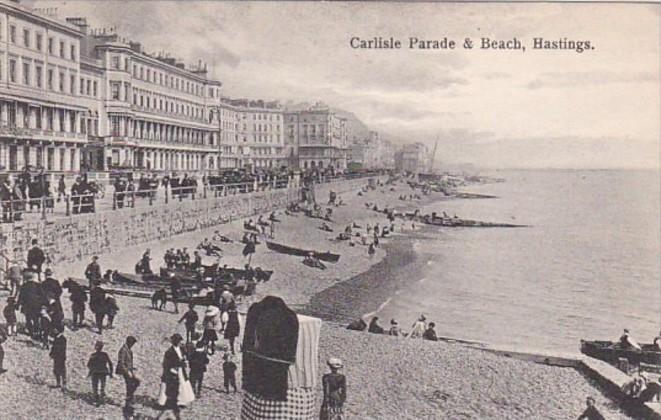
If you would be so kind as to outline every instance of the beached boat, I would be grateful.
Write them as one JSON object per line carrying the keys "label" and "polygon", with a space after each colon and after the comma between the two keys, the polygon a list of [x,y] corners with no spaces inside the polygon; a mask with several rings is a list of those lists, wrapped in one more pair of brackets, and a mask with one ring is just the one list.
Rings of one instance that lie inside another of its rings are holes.
{"label": "beached boat", "polygon": [[[258,267],[252,270],[254,276],[257,281],[268,281],[273,274],[273,270],[263,270]],[[247,278],[248,271],[244,269],[234,268],[227,267],[220,270],[231,274],[236,279],[243,278]],[[214,274],[205,277],[215,277],[218,273],[218,264],[214,264],[209,266],[205,265],[205,273],[212,273]],[[223,272],[219,274],[222,276]]]}
{"label": "beached boat", "polygon": [[622,348],[619,343],[615,343],[611,341],[595,341],[581,340],[581,347],[580,349],[583,354],[617,365],[619,358],[626,358],[630,364],[638,365],[642,363],[657,365],[661,365],[661,351],[657,350],[653,344],[641,344],[642,350]]}
{"label": "beached boat", "polygon": [[504,223],[493,223],[467,219],[451,218],[442,218],[426,215],[421,218],[421,222],[426,224],[447,227],[462,227],[485,228],[509,228],[528,227],[525,225],[512,224]]}
{"label": "beached boat", "polygon": [[276,243],[268,241],[267,240],[266,244],[269,249],[280,253],[297,256],[307,256],[311,254],[320,260],[328,262],[334,263],[338,262],[340,258],[340,254],[335,254],[328,252],[321,252],[310,250],[306,250]]}

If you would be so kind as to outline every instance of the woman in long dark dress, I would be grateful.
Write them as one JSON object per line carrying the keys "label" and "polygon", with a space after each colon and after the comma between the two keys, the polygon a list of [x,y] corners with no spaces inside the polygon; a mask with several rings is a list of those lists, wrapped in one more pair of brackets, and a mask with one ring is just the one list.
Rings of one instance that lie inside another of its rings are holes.
{"label": "woman in long dark dress", "polygon": [[234,344],[235,338],[239,336],[240,330],[238,315],[234,301],[230,301],[227,308],[228,318],[227,324],[224,331],[224,338],[229,340],[230,348],[232,354],[235,354]]}
{"label": "woman in long dark dress", "polygon": [[184,353],[181,344],[184,338],[179,334],[173,334],[170,339],[172,346],[165,352],[162,365],[163,369],[161,380],[165,385],[165,391],[166,401],[163,407],[163,411],[158,415],[157,420],[165,411],[172,410],[177,420],[180,420],[180,409],[178,404],[179,392],[179,371],[180,367],[185,373],[185,364]]}
{"label": "woman in long dark dress", "polygon": [[346,379],[344,375],[338,372],[343,368],[342,360],[335,358],[330,358],[327,363],[332,373],[323,374],[322,380],[324,396],[320,414],[320,420],[343,420],[343,405],[346,399]]}

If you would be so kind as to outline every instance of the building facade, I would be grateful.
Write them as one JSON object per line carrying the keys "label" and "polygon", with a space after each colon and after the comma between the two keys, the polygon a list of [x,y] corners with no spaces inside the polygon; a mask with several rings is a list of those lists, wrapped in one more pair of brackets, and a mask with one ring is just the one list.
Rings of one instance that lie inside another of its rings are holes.
{"label": "building facade", "polygon": [[[17,3],[0,3],[0,169],[4,171],[19,171],[25,168],[43,168],[49,171],[79,171],[82,147],[87,143],[88,120],[97,108],[88,106],[96,101],[80,101],[80,91],[81,65],[80,46],[83,35],[77,27],[25,8]],[[100,95],[97,85],[96,96]]]}
{"label": "building facade", "polygon": [[401,147],[395,154],[394,161],[395,159],[395,168],[399,171],[406,171],[414,173],[425,171],[428,164],[428,151],[426,146],[421,143],[415,143],[413,144],[408,144]]}
{"label": "building facade", "polygon": [[[145,53],[140,43],[127,41],[111,31],[96,30],[87,34],[85,46],[86,55],[104,70],[105,77],[101,86],[103,107],[100,120],[103,156],[97,160],[104,164],[96,169],[107,170],[121,168],[163,171],[201,171],[214,170],[219,167],[218,115],[215,111],[220,95],[220,82],[208,78],[206,65],[199,64],[195,67],[190,68],[170,57],[161,55],[156,56]],[[81,30],[85,31],[82,21]]]}
{"label": "building facade", "polygon": [[301,169],[326,168],[332,167],[338,170],[346,170],[349,150],[346,119],[339,117],[325,105],[319,103],[306,110],[294,111],[285,113],[285,152],[291,165]]}
{"label": "building facade", "polygon": [[221,98],[221,102],[218,108],[220,117],[221,160],[226,167],[262,169],[274,169],[287,164],[284,153],[283,120],[283,110],[277,101]]}

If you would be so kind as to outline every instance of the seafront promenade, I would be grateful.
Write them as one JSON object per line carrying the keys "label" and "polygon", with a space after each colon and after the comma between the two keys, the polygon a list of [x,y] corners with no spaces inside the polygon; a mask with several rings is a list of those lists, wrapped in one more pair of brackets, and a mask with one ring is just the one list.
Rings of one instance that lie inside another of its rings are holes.
{"label": "seafront promenade", "polygon": [[[338,189],[345,205],[333,208],[333,233],[320,230],[321,221],[302,215],[288,216],[279,211],[274,237],[277,242],[341,254],[341,260],[324,271],[303,265],[300,258],[274,253],[259,243],[251,265],[275,271],[270,281],[258,284],[257,293],[238,308],[244,314],[250,303],[268,295],[280,296],[296,311],[315,314],[325,319],[320,338],[320,362],[332,356],[343,358],[348,384],[348,393],[345,411],[348,418],[367,419],[474,418],[576,418],[582,412],[586,395],[594,396],[602,413],[609,419],[627,418],[595,384],[574,368],[558,367],[507,357],[457,342],[431,342],[349,331],[337,320],[354,318],[356,311],[329,312],[335,304],[319,305],[315,297],[330,287],[362,276],[379,266],[381,276],[388,276],[395,263],[401,270],[414,269],[416,261],[398,257],[417,235],[433,235],[432,231],[397,221],[395,234],[383,240],[373,256],[368,256],[367,247],[333,239],[348,225],[355,223],[360,226],[388,223],[384,216],[367,208],[366,202],[408,210],[435,201],[433,194],[411,202],[402,202],[396,197],[410,190],[408,186],[380,187],[357,196],[357,191],[368,183],[364,181]],[[84,362],[99,337],[91,327],[67,332],[70,351],[68,361],[69,389],[64,395],[48,388],[53,380],[47,352],[30,344],[23,335],[6,343],[5,365],[10,371],[0,377],[0,392],[4,415],[14,418],[120,418],[124,383],[112,379],[107,386],[108,403],[98,408],[93,405]],[[161,354],[168,346],[162,339],[176,331],[184,332],[170,305],[165,312],[152,311],[148,300],[119,296],[120,311],[115,322],[115,329],[104,332],[103,339],[112,358],[127,334],[137,335],[139,341],[134,350],[136,364],[143,383],[137,394],[136,413],[143,418],[153,418],[159,413],[155,401],[160,382]],[[165,249],[186,247],[192,250],[206,237],[211,237],[216,230],[231,239],[241,239],[245,217],[230,222],[139,244],[115,248],[100,254],[100,268],[130,272],[145,248],[151,248],[153,268],[162,265]],[[211,357],[202,397],[182,413],[183,418],[239,418],[242,394],[225,394],[222,390],[221,357]],[[80,258],[55,265],[56,278],[81,277],[88,259]],[[221,264],[240,268],[247,260],[241,255],[242,243],[223,244]],[[366,308],[376,309],[380,300],[378,283],[366,290],[356,290],[355,295],[368,300],[355,305],[360,313]],[[63,302],[66,318],[70,318],[70,303],[65,292]],[[326,201],[328,188],[316,191],[319,203]],[[443,323],[452,320],[437,320],[439,336],[443,336]],[[318,380],[317,403],[320,407],[321,386]],[[349,300],[353,297],[348,291],[343,298]],[[319,376],[324,373],[324,366],[320,365]]]}

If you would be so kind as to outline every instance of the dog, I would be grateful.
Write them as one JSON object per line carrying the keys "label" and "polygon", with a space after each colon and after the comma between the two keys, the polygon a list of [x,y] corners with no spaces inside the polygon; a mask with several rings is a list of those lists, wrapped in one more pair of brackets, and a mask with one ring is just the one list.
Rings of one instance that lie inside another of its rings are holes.
{"label": "dog", "polygon": [[167,302],[167,294],[166,289],[162,288],[153,293],[151,300],[152,308],[161,311],[163,310]]}

